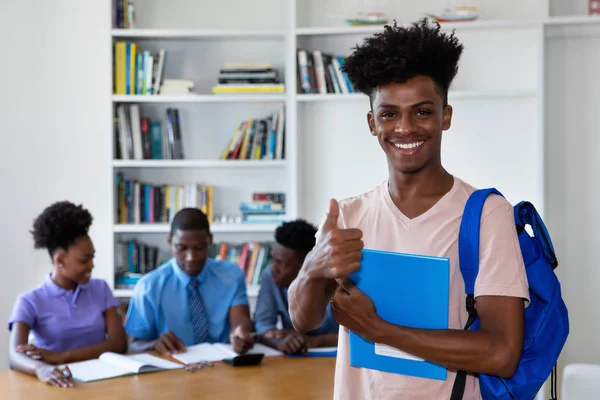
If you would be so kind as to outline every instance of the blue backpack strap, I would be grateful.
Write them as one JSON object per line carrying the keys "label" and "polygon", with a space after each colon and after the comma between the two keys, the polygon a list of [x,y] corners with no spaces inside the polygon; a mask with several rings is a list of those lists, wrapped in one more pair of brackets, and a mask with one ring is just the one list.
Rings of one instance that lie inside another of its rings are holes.
{"label": "blue backpack strap", "polygon": [[[502,195],[499,191],[493,188],[477,190],[471,194],[464,209],[459,232],[458,244],[459,248],[459,262],[461,273],[464,279],[466,296],[466,307],[468,314],[468,319],[465,325],[464,329],[469,330],[477,318],[474,297],[474,287],[479,268],[480,227],[483,207],[488,196],[492,194]],[[450,400],[463,400],[466,381],[466,371],[457,371],[452,391]]]}
{"label": "blue backpack strap", "polygon": [[487,197],[492,194],[503,196],[499,191],[494,188],[476,190],[471,194],[466,204],[463,214],[459,232],[458,247],[459,245],[459,262],[460,268],[464,281],[466,294],[473,295],[475,282],[478,273],[479,265],[480,230],[482,210]]}

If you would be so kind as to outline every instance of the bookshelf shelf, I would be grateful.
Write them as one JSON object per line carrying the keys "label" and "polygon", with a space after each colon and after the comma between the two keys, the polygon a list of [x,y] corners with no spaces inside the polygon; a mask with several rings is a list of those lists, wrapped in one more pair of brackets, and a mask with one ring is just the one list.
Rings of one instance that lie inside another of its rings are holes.
{"label": "bookshelf shelf", "polygon": [[[116,298],[130,298],[133,294],[133,289],[115,289],[113,293]],[[249,297],[253,298],[257,296],[260,289],[260,285],[248,285],[247,288],[247,293]]]}
{"label": "bookshelf shelf", "polygon": [[279,37],[283,38],[285,33],[283,30],[233,30],[203,29],[179,30],[181,29],[112,29],[112,35],[114,38],[125,39],[193,39],[224,38],[275,38]]}
{"label": "bookshelf shelf", "polygon": [[600,25],[600,16],[582,15],[575,15],[571,16],[556,16],[547,18],[544,22],[545,25],[553,26],[562,25],[577,25],[596,24]]}
{"label": "bookshelf shelf", "polygon": [[286,160],[113,160],[113,167],[118,168],[258,168],[285,168],[287,164]]}
{"label": "bookshelf shelf", "polygon": [[297,94],[296,98],[298,102],[310,102],[333,101],[352,101],[356,100],[358,101],[362,100],[364,101],[369,100],[367,96],[361,93],[343,94]]}
{"label": "bookshelf shelf", "polygon": [[[241,223],[239,224],[211,224],[211,232],[216,234],[235,233],[268,233],[273,232],[277,228],[278,224]],[[113,225],[113,233],[168,233],[170,229],[170,224],[149,223],[147,224],[117,224]]]}
{"label": "bookshelf shelf", "polygon": [[[481,20],[470,22],[441,23],[442,30],[473,30],[490,29],[505,28],[509,29],[533,27],[540,25],[541,21],[529,20]],[[299,36],[338,35],[369,35],[382,30],[383,25],[355,26],[343,26],[303,27],[296,28],[295,34]]]}
{"label": "bookshelf shelf", "polygon": [[278,94],[213,94],[197,95],[193,94],[187,95],[113,95],[112,99],[114,103],[167,103],[171,104],[182,103],[211,103],[256,102],[260,103],[269,102],[282,102],[286,100],[285,94]]}

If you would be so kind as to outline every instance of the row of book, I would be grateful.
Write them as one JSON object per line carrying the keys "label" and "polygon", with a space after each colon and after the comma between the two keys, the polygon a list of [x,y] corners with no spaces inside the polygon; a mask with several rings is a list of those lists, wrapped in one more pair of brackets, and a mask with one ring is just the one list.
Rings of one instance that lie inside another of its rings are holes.
{"label": "row of book", "polygon": [[[118,266],[115,275],[115,289],[133,289],[141,277],[162,265],[171,257],[168,250],[160,249],[156,246],[149,245],[132,239],[118,243],[116,247],[116,262]],[[247,285],[260,285],[263,272],[271,262],[271,257],[270,253],[271,243],[267,242],[250,242],[235,244],[225,242],[211,244],[208,257],[230,262],[239,266],[241,270],[245,273]]]}
{"label": "row of book", "polygon": [[213,201],[213,186],[196,184],[180,185],[159,185],[140,182],[137,180],[125,179],[123,172],[116,175],[117,207],[116,221],[121,224],[160,223],[170,223],[177,212],[184,208],[191,207],[198,208],[206,214],[211,224],[214,218]]}
{"label": "row of book", "polygon": [[148,50],[141,50],[136,42],[124,41],[117,41],[114,45],[114,94],[119,95],[153,95],[160,94],[166,53],[163,48],[157,52],[152,52]]}
{"label": "row of book", "polygon": [[218,79],[218,83],[212,88],[212,92],[217,94],[230,93],[283,93],[285,90],[285,86],[282,81],[277,70],[273,67],[271,63],[226,63],[223,68],[219,70]]}
{"label": "row of book", "polygon": [[352,93],[355,91],[346,73],[341,70],[346,58],[341,56],[337,56],[317,50],[311,52],[305,49],[297,49],[297,93],[316,93],[320,94],[335,93],[341,94]]}
{"label": "row of book", "polygon": [[146,159],[184,159],[181,127],[179,110],[171,107],[167,108],[164,122],[167,129],[163,129],[162,121],[153,121],[148,117],[141,115],[139,105],[135,104],[129,105],[120,103],[116,108],[115,124],[116,158],[127,160],[133,159],[137,160]]}
{"label": "row of book", "polygon": [[260,285],[263,272],[267,266],[271,264],[271,243],[265,242],[250,242],[239,244],[235,244],[224,242],[212,245],[210,250],[209,257],[230,262],[238,265],[245,273],[247,285]]}
{"label": "row of book", "polygon": [[285,137],[285,108],[283,104],[279,111],[273,113],[265,118],[259,119],[248,119],[241,122],[234,132],[227,146],[223,151],[220,158],[224,160],[279,160],[284,159]]}

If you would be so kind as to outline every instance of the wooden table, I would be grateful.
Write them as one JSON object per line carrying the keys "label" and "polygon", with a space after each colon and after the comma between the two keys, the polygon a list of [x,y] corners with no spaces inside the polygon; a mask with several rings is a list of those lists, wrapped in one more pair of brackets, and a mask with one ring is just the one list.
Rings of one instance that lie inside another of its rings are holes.
{"label": "wooden table", "polygon": [[87,383],[77,383],[74,388],[67,389],[55,388],[40,382],[35,378],[15,371],[0,373],[0,399],[23,400],[66,400],[70,399],[83,400],[116,399],[156,399],[179,400],[191,399],[232,400],[325,399],[330,400],[333,396],[333,381],[335,365],[335,357],[300,358],[276,357],[264,357],[261,366],[243,367],[235,367],[219,362],[208,368],[192,373],[185,370],[163,371],[123,377]]}

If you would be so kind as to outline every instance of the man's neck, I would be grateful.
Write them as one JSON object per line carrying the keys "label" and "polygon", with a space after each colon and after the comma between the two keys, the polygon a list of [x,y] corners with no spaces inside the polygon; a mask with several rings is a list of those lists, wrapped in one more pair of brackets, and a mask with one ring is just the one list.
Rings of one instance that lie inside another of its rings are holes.
{"label": "man's neck", "polygon": [[425,169],[413,174],[408,174],[391,170],[388,186],[389,193],[393,201],[401,211],[414,217],[425,211],[435,204],[438,200],[451,190],[454,180],[453,176],[440,166],[435,168]]}
{"label": "man's neck", "polygon": [[446,193],[452,187],[453,181],[452,175],[445,170],[442,166],[435,166],[437,167],[427,168],[415,173],[404,173],[390,169],[389,188],[392,198],[404,201],[420,197],[426,197],[440,193]]}

